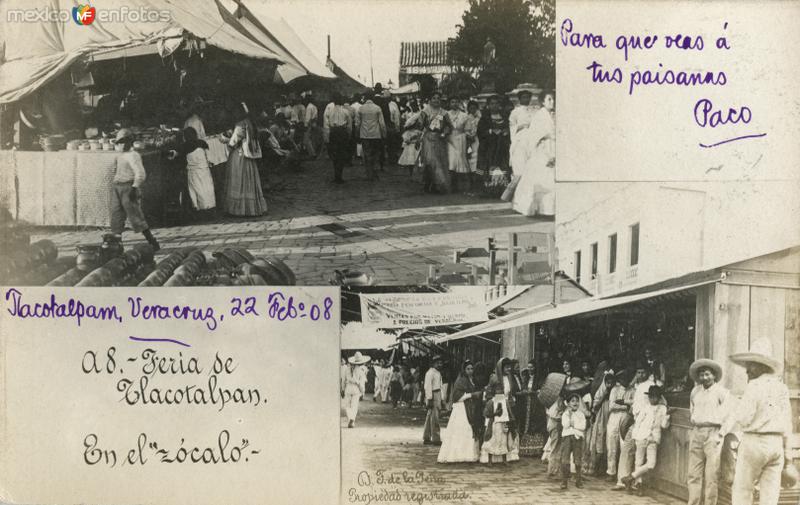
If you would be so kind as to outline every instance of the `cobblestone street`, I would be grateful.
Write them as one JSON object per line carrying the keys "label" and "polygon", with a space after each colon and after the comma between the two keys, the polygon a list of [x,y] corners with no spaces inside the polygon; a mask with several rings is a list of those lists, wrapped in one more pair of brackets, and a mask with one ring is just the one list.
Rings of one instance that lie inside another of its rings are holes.
{"label": "cobblestone street", "polygon": [[[576,489],[572,482],[568,491],[560,491],[558,482],[547,478],[545,465],[537,458],[522,458],[520,462],[507,465],[455,464],[442,465],[436,463],[438,447],[422,445],[422,433],[425,417],[424,408],[392,408],[390,404],[374,404],[369,395],[361,402],[355,429],[346,429],[347,421],[342,410],[342,503],[370,503],[363,498],[371,494],[375,503],[461,503],[467,505],[519,505],[552,504],[587,505],[596,504],[633,505],[677,505],[681,502],[669,496],[652,491],[643,497],[612,491],[609,483],[593,478],[587,478],[583,489]],[[384,480],[391,474],[406,476],[414,481],[404,484],[378,483],[378,470],[384,470]],[[440,497],[445,493],[452,493],[450,499],[436,499],[435,494]],[[382,492],[384,496],[397,498],[378,502]],[[417,483],[423,476],[430,481]],[[365,485],[368,477],[371,485]]]}
{"label": "cobblestone street", "polygon": [[[549,232],[554,228],[552,220],[524,217],[512,211],[509,204],[501,201],[459,194],[445,195],[424,195],[420,184],[410,180],[408,169],[390,166],[375,183],[365,179],[363,166],[358,164],[345,170],[345,185],[332,184],[332,168],[324,154],[319,160],[305,164],[296,172],[271,175],[266,197],[269,205],[269,214],[260,218],[220,218],[213,222],[153,230],[162,245],[159,257],[181,247],[194,246],[213,252],[226,246],[236,245],[248,248],[253,254],[275,256],[284,260],[295,272],[300,285],[327,285],[334,270],[356,270],[372,275],[376,284],[417,284],[426,282],[429,266],[451,261],[454,250],[470,247],[486,247],[488,237],[496,236],[502,242],[510,231]],[[103,230],[50,229],[40,228],[32,239],[48,238],[54,241],[63,253],[73,253],[76,245],[83,243],[99,243]],[[126,246],[142,241],[141,236],[128,230],[124,235]]]}

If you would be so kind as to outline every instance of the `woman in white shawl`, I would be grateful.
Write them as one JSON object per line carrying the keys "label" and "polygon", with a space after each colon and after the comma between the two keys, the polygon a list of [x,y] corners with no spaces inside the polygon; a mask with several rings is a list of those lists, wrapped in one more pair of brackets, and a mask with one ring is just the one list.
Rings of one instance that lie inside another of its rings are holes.
{"label": "woman in white shawl", "polygon": [[546,91],[539,96],[543,106],[534,115],[529,126],[525,132],[526,138],[524,143],[529,150],[524,170],[520,173],[521,177],[513,198],[513,206],[514,210],[526,216],[541,215],[555,215],[555,124],[554,119],[555,97],[554,92]]}

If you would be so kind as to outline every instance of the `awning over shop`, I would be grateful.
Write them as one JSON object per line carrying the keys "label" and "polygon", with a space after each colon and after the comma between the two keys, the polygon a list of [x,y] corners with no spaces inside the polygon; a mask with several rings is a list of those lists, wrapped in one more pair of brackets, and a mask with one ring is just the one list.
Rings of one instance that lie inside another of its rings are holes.
{"label": "awning over shop", "polygon": [[418,93],[421,90],[419,82],[415,81],[400,87],[390,90],[390,93],[394,95],[398,95]]}
{"label": "awning over shop", "polygon": [[501,330],[579,315],[583,315],[610,308],[661,296],[680,291],[688,290],[719,281],[715,279],[692,284],[631,295],[607,298],[588,298],[565,304],[554,306],[550,304],[534,307],[492,320],[477,326],[452,334],[437,339],[437,343],[454,340]]}
{"label": "awning over shop", "polygon": [[0,14],[4,21],[4,52],[0,69],[0,103],[13,102],[25,97],[68,69],[71,64],[84,55],[108,49],[122,49],[179,40],[188,33],[220,49],[254,58],[283,61],[276,53],[249,39],[223,19],[216,0],[99,0],[91,5],[98,11],[117,11],[164,12],[164,16],[155,21],[146,20],[135,22],[122,15],[107,20],[99,14],[90,25],[79,25],[70,18],[61,19],[57,16],[45,21],[16,21],[9,17],[9,11],[24,13],[34,11],[63,13],[62,17],[71,15],[76,2],[69,0],[10,0],[0,5]]}

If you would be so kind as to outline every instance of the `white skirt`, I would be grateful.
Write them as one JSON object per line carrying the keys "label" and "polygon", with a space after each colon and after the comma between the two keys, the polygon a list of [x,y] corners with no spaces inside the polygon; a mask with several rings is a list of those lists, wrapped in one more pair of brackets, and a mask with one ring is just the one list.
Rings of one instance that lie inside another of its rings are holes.
{"label": "white skirt", "polygon": [[442,438],[442,445],[439,452],[437,460],[440,463],[471,462],[478,462],[479,454],[479,441],[473,438],[473,433],[472,428],[468,421],[465,406],[463,402],[455,402],[453,407],[447,427],[444,431]]}

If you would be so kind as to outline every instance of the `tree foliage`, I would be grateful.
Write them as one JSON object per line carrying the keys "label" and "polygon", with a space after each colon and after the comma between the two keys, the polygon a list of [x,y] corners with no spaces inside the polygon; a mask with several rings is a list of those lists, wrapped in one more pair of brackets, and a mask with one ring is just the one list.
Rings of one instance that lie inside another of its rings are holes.
{"label": "tree foliage", "polygon": [[497,79],[497,91],[506,91],[523,82],[534,82],[547,88],[554,88],[555,81],[555,0],[469,0],[469,10],[464,12],[456,37],[450,39],[449,53],[454,64],[469,67],[481,67],[485,42],[490,38],[496,47]]}

